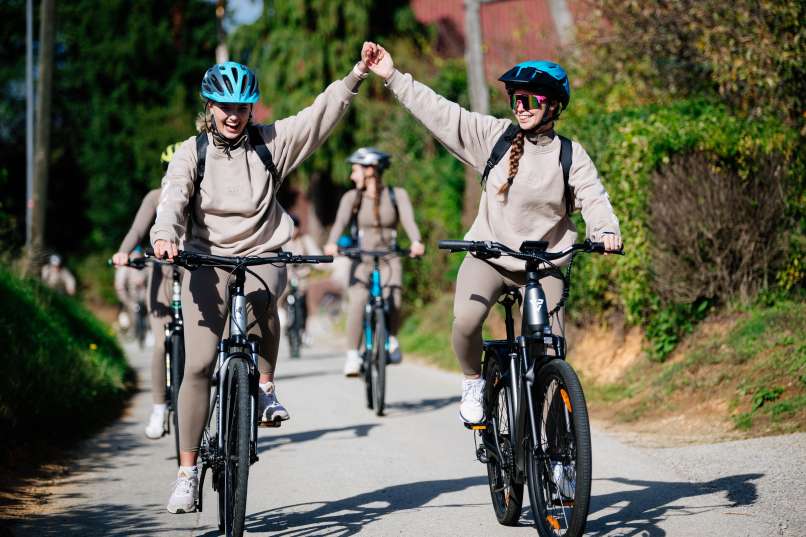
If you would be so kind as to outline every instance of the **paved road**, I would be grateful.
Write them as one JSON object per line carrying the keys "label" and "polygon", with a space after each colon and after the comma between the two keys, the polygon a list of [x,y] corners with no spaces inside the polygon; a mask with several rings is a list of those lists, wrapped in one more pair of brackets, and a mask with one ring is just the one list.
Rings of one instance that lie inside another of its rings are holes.
{"label": "paved road", "polygon": [[[325,333],[318,344],[296,362],[281,357],[278,385],[280,398],[292,412],[292,420],[280,429],[260,432],[260,460],[252,469],[249,486],[248,535],[297,536],[450,536],[473,537],[534,535],[527,506],[521,527],[505,528],[497,524],[491,509],[484,468],[473,459],[472,437],[457,421],[459,376],[408,362],[390,371],[389,415],[378,419],[364,407],[361,383],[341,377],[341,344]],[[589,535],[648,536],[806,536],[806,459],[806,435],[672,449],[643,449],[629,446],[595,428],[593,502],[588,527]],[[149,441],[142,435],[142,426],[151,405],[148,391],[137,394],[127,415],[81,448],[75,470],[53,489],[46,512],[18,524],[13,530],[17,537],[67,536],[217,536],[215,498],[208,486],[205,495],[208,507],[202,514],[170,515],[164,508],[174,478],[173,438]],[[142,385],[148,387],[146,355],[128,347],[129,356],[141,375]]]}

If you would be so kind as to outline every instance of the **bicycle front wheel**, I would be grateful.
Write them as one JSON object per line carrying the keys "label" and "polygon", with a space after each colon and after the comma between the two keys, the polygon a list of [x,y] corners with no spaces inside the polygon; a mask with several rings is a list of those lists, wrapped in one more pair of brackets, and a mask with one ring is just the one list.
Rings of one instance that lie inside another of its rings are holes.
{"label": "bicycle front wheel", "polygon": [[530,503],[538,533],[543,537],[575,537],[583,535],[589,509],[592,468],[591,439],[585,398],[577,376],[569,364],[559,359],[554,359],[540,369],[533,394],[534,416],[536,421],[538,438],[527,460],[527,475]]}
{"label": "bicycle front wheel", "polygon": [[377,310],[375,316],[375,328],[373,336],[373,350],[371,360],[372,385],[374,408],[376,415],[381,416],[383,415],[385,403],[385,385],[386,367],[388,351],[386,347],[387,335],[387,329],[384,316],[383,311]]}
{"label": "bicycle front wheel", "polygon": [[290,357],[294,359],[299,358],[301,353],[301,319],[299,313],[299,308],[296,302],[293,304],[289,304],[287,310],[288,323],[287,334],[289,345]]}
{"label": "bicycle front wheel", "polygon": [[510,526],[517,525],[522,510],[523,482],[517,480],[514,456],[514,447],[511,434],[509,406],[510,402],[510,387],[495,357],[488,355],[485,359],[488,363],[485,372],[484,405],[487,422],[487,428],[483,433],[486,445],[498,446],[495,451],[487,453],[487,468],[490,493],[496,517],[500,524]]}
{"label": "bicycle front wheel", "polygon": [[224,443],[224,454],[222,478],[222,486],[219,490],[219,518],[223,523],[223,529],[227,537],[241,537],[243,533],[245,516],[250,458],[250,428],[251,408],[249,380],[247,365],[243,359],[234,359],[229,362],[227,369],[227,396],[221,407],[225,409]]}
{"label": "bicycle front wheel", "polygon": [[180,449],[179,440],[178,415],[178,408],[179,392],[183,377],[184,369],[184,345],[183,334],[180,332],[173,332],[170,337],[169,347],[170,357],[169,363],[170,367],[170,379],[171,385],[169,390],[175,448],[177,463],[179,465],[179,453]]}

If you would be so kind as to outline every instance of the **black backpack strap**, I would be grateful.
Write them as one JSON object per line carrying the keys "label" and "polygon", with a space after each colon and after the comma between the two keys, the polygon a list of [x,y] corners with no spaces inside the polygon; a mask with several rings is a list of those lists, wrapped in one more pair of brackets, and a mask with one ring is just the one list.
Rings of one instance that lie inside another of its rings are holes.
{"label": "black backpack strap", "polygon": [[198,192],[205,173],[206,157],[207,148],[209,143],[208,138],[206,133],[199,133],[196,138],[197,161],[196,170],[196,178],[194,184],[194,189],[193,196],[195,196]]}
{"label": "black backpack strap", "polygon": [[575,206],[574,199],[574,195],[569,183],[570,171],[572,163],[572,144],[571,140],[563,136],[559,135],[561,145],[559,158],[562,169],[564,181],[564,195],[567,214],[570,216]]}
{"label": "black backpack strap", "polygon": [[515,137],[521,128],[516,124],[511,124],[500,137],[494,145],[485,167],[484,171],[481,178],[481,188],[484,190],[487,178],[492,169],[499,163],[510,147]]}
{"label": "black backpack strap", "polygon": [[394,209],[396,218],[396,222],[399,222],[399,211],[397,202],[396,198],[396,194],[393,186],[389,185],[388,188],[388,192],[392,205]]}
{"label": "black backpack strap", "polygon": [[255,150],[274,181],[274,194],[278,191],[281,185],[281,177],[275,165],[270,151],[266,145],[258,127],[254,125],[248,125],[247,130],[250,145]]}

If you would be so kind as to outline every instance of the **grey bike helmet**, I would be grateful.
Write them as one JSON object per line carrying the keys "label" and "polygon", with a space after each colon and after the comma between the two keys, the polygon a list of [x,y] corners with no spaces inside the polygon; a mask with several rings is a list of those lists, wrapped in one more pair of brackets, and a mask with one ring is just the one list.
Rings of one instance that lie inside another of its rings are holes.
{"label": "grey bike helmet", "polygon": [[376,166],[380,172],[389,167],[391,155],[372,147],[363,147],[365,148],[360,148],[348,157],[347,161],[352,164],[359,164],[365,166]]}

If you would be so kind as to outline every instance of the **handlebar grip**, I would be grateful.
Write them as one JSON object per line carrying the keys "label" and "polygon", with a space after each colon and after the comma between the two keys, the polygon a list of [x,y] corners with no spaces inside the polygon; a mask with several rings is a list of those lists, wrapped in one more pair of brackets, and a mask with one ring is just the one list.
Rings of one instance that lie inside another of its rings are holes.
{"label": "handlebar grip", "polygon": [[603,242],[596,242],[590,241],[589,246],[589,251],[593,253],[604,253],[605,251],[605,246]]}
{"label": "handlebar grip", "polygon": [[438,248],[443,249],[456,251],[461,250],[467,250],[475,246],[475,241],[455,240],[440,240],[438,243]]}
{"label": "handlebar grip", "polygon": [[334,259],[334,256],[325,255],[305,256],[303,258],[305,262],[314,263],[332,263]]}

